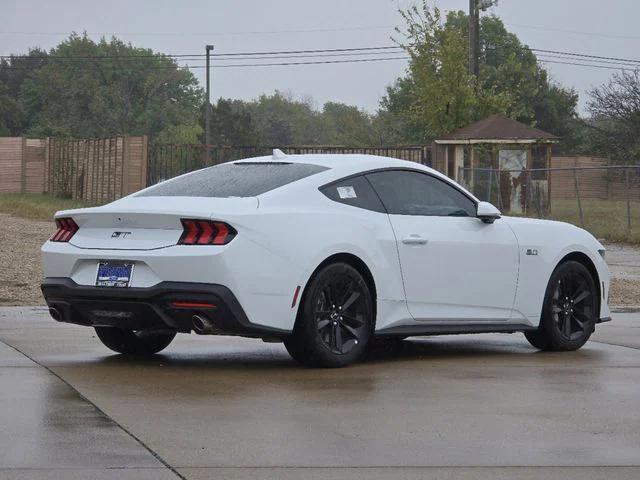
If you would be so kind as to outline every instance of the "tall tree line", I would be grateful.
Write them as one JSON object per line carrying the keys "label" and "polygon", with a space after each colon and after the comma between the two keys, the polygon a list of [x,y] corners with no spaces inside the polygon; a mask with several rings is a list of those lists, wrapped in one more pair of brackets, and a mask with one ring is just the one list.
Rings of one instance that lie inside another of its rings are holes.
{"label": "tall tree line", "polygon": [[[381,146],[424,144],[451,130],[494,113],[503,114],[562,137],[558,150],[568,153],[597,153],[615,156],[618,161],[637,162],[640,156],[638,128],[640,79],[638,72],[616,74],[608,84],[590,91],[589,119],[580,119],[577,113],[578,93],[551,80],[533,52],[495,16],[483,16],[480,25],[480,65],[478,78],[468,72],[468,16],[462,11],[443,13],[424,2],[401,13],[405,26],[397,30],[395,41],[405,49],[410,59],[408,67],[387,90],[375,112],[367,112],[355,106],[331,101],[317,107],[312,100],[277,91],[249,101],[221,97],[212,107],[211,138],[215,144],[256,145],[308,145]],[[49,51],[38,49],[0,60],[0,136],[43,136],[103,137],[118,134],[148,134],[154,141],[170,143],[198,143],[204,140],[204,94],[191,71],[181,68],[171,57],[115,39],[94,41],[85,35],[74,34]]]}

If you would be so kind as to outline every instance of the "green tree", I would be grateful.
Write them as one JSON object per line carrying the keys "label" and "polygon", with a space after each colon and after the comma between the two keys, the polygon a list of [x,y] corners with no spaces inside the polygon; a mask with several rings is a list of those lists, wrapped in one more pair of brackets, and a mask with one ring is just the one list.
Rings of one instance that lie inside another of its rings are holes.
{"label": "green tree", "polygon": [[33,77],[47,62],[47,52],[39,49],[31,49],[26,56],[11,56],[7,59],[0,59],[0,135],[19,136],[30,127],[33,118],[25,111],[24,106],[20,99],[21,88],[26,80]]}
{"label": "green tree", "polygon": [[398,42],[410,53],[410,64],[406,75],[389,88],[381,103],[379,115],[391,114],[398,129],[404,132],[404,137],[408,142],[428,141],[451,130],[494,113],[506,115],[563,137],[566,146],[576,149],[578,122],[576,110],[577,94],[550,81],[547,72],[538,65],[537,58],[528,47],[520,42],[517,36],[507,31],[500,19],[494,15],[481,18],[480,29],[481,46],[479,76],[475,79],[468,71],[468,17],[463,11],[449,12],[444,21],[438,8],[431,9],[424,0],[422,5],[401,12],[406,24],[403,41]]}
{"label": "green tree", "polygon": [[424,0],[421,7],[415,6],[400,12],[406,24],[405,39],[401,44],[409,54],[408,80],[398,83],[399,89],[406,89],[405,92],[391,92],[385,100],[388,104],[394,97],[404,101],[409,125],[419,132],[420,140],[426,141],[470,122],[489,113],[507,113],[513,102],[510,94],[480,83],[468,72],[467,59],[467,45],[465,31],[454,19],[462,13],[450,13],[446,23],[443,23],[440,10],[436,8],[431,9]]}
{"label": "green tree", "polygon": [[295,100],[289,95],[277,91],[271,95],[262,95],[255,101],[249,102],[247,106],[249,110],[256,133],[256,140],[259,145],[298,145],[323,143],[324,133],[319,113],[313,109],[311,100]]}
{"label": "green tree", "polygon": [[321,115],[326,127],[327,137],[323,143],[334,145],[359,146],[369,146],[373,142],[370,116],[365,112],[356,107],[335,102],[328,102],[324,104]]}
{"label": "green tree", "polygon": [[202,93],[195,78],[188,70],[179,68],[174,60],[146,49],[134,47],[115,38],[94,42],[85,35],[74,34],[49,52],[45,63],[22,81],[19,87],[19,101],[29,122],[22,134],[46,136],[102,137],[117,134],[148,134],[152,136],[175,136],[180,129],[187,131],[189,125],[193,129],[197,122],[198,109],[202,102]]}
{"label": "green tree", "polygon": [[[210,137],[212,143],[222,145],[252,145],[256,143],[256,133],[253,124],[251,114],[246,103],[241,100],[226,99],[220,98],[216,105],[212,106],[211,121],[211,133]],[[204,124],[204,111],[202,123]]]}
{"label": "green tree", "polygon": [[[496,90],[509,92],[513,99],[512,106],[508,114],[517,120],[560,136],[562,140],[560,148],[566,151],[574,151],[579,148],[581,140],[579,134],[580,123],[577,112],[578,94],[572,89],[568,89],[550,80],[548,72],[540,66],[536,56],[527,46],[522,44],[516,35],[507,31],[502,21],[497,16],[487,16],[482,18],[480,27],[481,43],[480,80],[485,88],[492,88]],[[464,15],[456,15],[456,20],[468,26],[468,17]]]}
{"label": "green tree", "polygon": [[269,95],[263,95],[252,101],[221,99],[213,106],[211,122],[211,138],[213,143],[232,145],[282,146],[287,145],[330,145],[360,146],[375,144],[376,136],[371,115],[354,106],[333,102],[326,102],[319,111],[311,99],[296,99],[289,95],[277,91]]}

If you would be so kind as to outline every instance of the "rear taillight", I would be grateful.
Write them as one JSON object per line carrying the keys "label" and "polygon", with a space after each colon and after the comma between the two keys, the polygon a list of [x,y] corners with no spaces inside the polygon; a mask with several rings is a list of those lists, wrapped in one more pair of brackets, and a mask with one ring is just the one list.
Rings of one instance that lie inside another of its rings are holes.
{"label": "rear taillight", "polygon": [[51,241],[56,242],[68,242],[78,230],[79,228],[78,226],[72,218],[56,218],[55,222],[58,229],[54,235],[50,239]]}
{"label": "rear taillight", "polygon": [[233,227],[223,222],[193,219],[181,219],[183,227],[183,233],[177,244],[190,245],[223,245],[228,243],[236,236],[237,232]]}

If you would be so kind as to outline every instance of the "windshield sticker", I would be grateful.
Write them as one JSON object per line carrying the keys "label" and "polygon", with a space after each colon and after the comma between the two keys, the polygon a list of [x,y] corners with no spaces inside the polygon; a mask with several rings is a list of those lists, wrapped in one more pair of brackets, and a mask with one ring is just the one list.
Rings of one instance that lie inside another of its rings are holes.
{"label": "windshield sticker", "polygon": [[336,188],[341,199],[352,198],[357,198],[356,192],[352,186],[341,186]]}

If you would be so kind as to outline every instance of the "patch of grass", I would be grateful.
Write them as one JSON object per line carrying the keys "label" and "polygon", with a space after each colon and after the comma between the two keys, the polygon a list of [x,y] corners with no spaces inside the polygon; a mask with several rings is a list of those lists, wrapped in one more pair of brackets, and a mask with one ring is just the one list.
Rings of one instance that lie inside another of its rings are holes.
{"label": "patch of grass", "polygon": [[84,202],[76,200],[60,198],[45,194],[4,193],[6,194],[0,194],[0,213],[6,213],[18,217],[30,219],[45,220],[51,220],[56,212],[60,210],[79,208],[87,206]]}
{"label": "patch of grass", "polygon": [[610,200],[582,200],[581,204],[583,212],[584,226],[582,224],[576,199],[569,200],[553,200],[551,207],[550,218],[571,223],[584,228],[592,233],[596,238],[605,239],[613,242],[640,243],[640,202],[633,200],[630,204],[631,229],[628,225],[627,205],[626,201]]}

